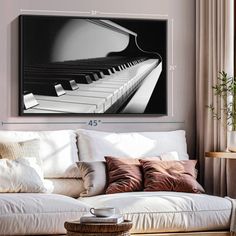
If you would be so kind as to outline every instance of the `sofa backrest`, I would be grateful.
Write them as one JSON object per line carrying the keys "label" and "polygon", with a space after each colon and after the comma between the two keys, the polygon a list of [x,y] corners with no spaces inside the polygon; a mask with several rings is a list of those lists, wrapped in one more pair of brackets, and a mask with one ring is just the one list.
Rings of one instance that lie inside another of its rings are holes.
{"label": "sofa backrest", "polygon": [[104,160],[104,156],[132,157],[134,158],[145,157],[150,157],[159,156],[164,153],[173,152],[177,152],[180,160],[185,160],[189,159],[187,152],[187,146],[186,142],[185,131],[181,130],[165,132],[141,132],[119,133],[104,132],[80,129],[76,131],[78,137],[78,141],[79,159],[82,161],[95,161]]}
{"label": "sofa backrest", "polygon": [[47,179],[47,186],[48,192],[62,194],[74,197],[78,197],[84,188],[78,168],[76,164],[77,160],[84,161],[94,161],[103,160],[106,155],[112,156],[135,157],[133,158],[142,157],[158,156],[161,154],[169,152],[176,152],[179,159],[184,160],[188,159],[185,131],[182,130],[166,132],[144,132],[122,133],[113,133],[80,129],[76,131],[72,130],[44,131],[0,131],[0,142],[15,142],[38,139],[40,144],[39,156],[42,161],[42,166],[45,179]]}

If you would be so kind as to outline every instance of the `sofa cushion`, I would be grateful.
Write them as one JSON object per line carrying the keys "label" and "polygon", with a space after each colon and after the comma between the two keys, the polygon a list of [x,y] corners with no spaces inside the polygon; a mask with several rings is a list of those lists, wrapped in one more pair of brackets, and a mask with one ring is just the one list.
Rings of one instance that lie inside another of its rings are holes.
{"label": "sofa cushion", "polygon": [[41,165],[42,163],[40,158],[39,157],[39,152],[40,144],[39,140],[35,139],[31,140],[30,140],[22,142],[1,142],[0,145],[0,158],[4,158],[14,160],[19,158],[28,157],[32,157],[37,158],[38,164]]}
{"label": "sofa cushion", "polygon": [[0,235],[31,235],[42,234],[46,235],[51,234],[65,234],[64,222],[70,220],[77,220],[85,214],[88,214],[90,208],[87,204],[72,198],[61,195],[53,194],[39,194],[22,193],[20,194],[0,194]]}
{"label": "sofa cushion", "polygon": [[76,135],[74,131],[70,130],[62,130],[58,131],[37,131],[33,132],[29,131],[0,131],[0,142],[17,142],[35,139],[38,139],[40,142],[39,154],[42,161],[42,165],[44,173],[44,177],[49,178],[70,178],[79,177],[78,169],[76,163],[78,160],[78,152],[76,142]]}
{"label": "sofa cushion", "polygon": [[44,179],[44,184],[47,193],[51,193],[65,195],[71,197],[77,198],[79,197],[81,193],[85,191],[84,186],[83,180],[81,179],[77,179],[73,178],[69,179],[69,178],[62,179],[54,178],[56,179],[49,178],[51,179]]}
{"label": "sofa cushion", "polygon": [[166,132],[148,132],[114,133],[95,131],[79,129],[78,131],[77,129],[78,139],[79,157],[81,161],[100,161],[104,160],[104,156],[130,157],[141,158],[139,157],[159,156],[163,153],[175,151],[177,152],[180,160],[184,160],[188,159],[186,140],[185,135],[185,131],[182,130]]}
{"label": "sofa cushion", "polygon": [[138,161],[140,161],[143,170],[144,176],[144,191],[172,191],[181,192],[200,193],[205,192],[201,185],[197,182],[196,177],[197,179],[196,171],[195,167],[197,162],[196,160],[170,161],[154,160],[150,160],[142,159]]}
{"label": "sofa cushion", "polygon": [[[99,194],[104,194],[107,186],[108,186],[108,178],[110,173],[110,181],[114,177],[113,173],[117,176],[116,180],[108,187],[108,194],[112,187],[113,190],[115,185],[120,185],[119,192],[125,192],[120,190],[129,187],[130,183],[133,179],[133,169],[129,175],[129,176],[126,175],[132,167],[128,164],[130,159],[131,161],[134,159],[128,158],[123,158],[126,163],[125,165],[124,161],[120,166],[120,158],[116,157],[110,157],[116,162],[117,162],[114,168],[116,170],[112,171],[112,165],[107,165],[105,161],[81,161],[77,163],[82,179],[84,183],[84,190],[80,194],[81,197],[98,195]],[[171,152],[165,153],[160,155],[160,157],[153,157],[153,159],[159,159],[159,158],[167,160],[171,159],[172,160],[178,159],[177,152]],[[124,185],[123,177],[121,179],[121,172],[125,174],[125,181],[126,185]],[[140,177],[138,182],[143,182]],[[136,159],[137,164],[139,164],[138,159]],[[140,170],[136,170],[140,173],[141,174]],[[117,190],[113,192],[118,192]]]}
{"label": "sofa cushion", "polygon": [[134,158],[119,158],[115,157],[105,156],[106,164],[107,162],[108,181],[108,185],[106,191],[107,194],[112,193],[130,192],[137,191],[141,191],[143,187],[142,175],[141,166],[139,160]]}
{"label": "sofa cushion", "polygon": [[193,231],[223,230],[228,229],[230,225],[231,209],[232,207],[229,199],[203,194],[199,194],[176,192],[130,192],[128,193],[120,193],[95,196],[87,198],[81,198],[78,200],[91,205],[94,207],[114,207],[122,214],[124,214],[124,218],[132,221],[133,223],[132,233],[143,233],[166,232]]}
{"label": "sofa cushion", "polygon": [[77,163],[79,170],[81,174],[85,189],[80,194],[81,197],[98,195],[99,194],[104,194],[107,183],[106,165],[105,161],[96,161],[94,162],[79,162]]}
{"label": "sofa cushion", "polygon": [[31,192],[36,193],[41,192],[45,192],[46,190],[44,186],[43,175],[41,167],[37,164],[37,159],[32,157],[27,157],[29,158],[19,158],[15,160],[4,159],[0,159],[0,192],[2,193],[11,192],[15,193],[16,192]]}

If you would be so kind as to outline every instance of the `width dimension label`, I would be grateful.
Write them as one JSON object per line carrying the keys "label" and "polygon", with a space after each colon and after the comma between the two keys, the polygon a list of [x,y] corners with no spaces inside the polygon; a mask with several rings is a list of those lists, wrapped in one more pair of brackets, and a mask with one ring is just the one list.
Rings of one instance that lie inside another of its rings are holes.
{"label": "width dimension label", "polygon": [[87,123],[88,126],[92,126],[93,127],[97,126],[103,122],[100,120],[89,120]]}

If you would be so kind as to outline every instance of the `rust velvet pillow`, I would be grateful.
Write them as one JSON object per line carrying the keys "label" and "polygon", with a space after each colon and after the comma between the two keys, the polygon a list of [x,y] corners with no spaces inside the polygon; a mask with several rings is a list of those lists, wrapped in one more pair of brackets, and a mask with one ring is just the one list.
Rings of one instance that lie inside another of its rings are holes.
{"label": "rust velvet pillow", "polygon": [[142,189],[142,176],[141,167],[140,163],[138,159],[128,158],[121,158],[106,156],[105,159],[107,164],[108,178],[108,186],[106,190],[107,195],[108,194],[115,193],[128,192],[137,191],[141,191]]}
{"label": "rust velvet pillow", "polygon": [[201,185],[197,182],[196,177],[197,177],[197,173],[195,168],[197,161],[193,160],[175,161],[148,160],[142,159],[141,158],[140,162],[142,166],[144,175],[144,191],[174,191],[178,192],[201,193],[205,192]]}

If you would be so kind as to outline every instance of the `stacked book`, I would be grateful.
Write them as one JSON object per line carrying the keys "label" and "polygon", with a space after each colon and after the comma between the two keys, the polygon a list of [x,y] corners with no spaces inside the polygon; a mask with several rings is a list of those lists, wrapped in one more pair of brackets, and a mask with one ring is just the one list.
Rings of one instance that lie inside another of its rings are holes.
{"label": "stacked book", "polygon": [[80,219],[80,223],[111,223],[118,224],[123,222],[124,220],[123,216],[119,214],[117,214],[107,217],[99,217],[92,215],[86,215],[81,217]]}

